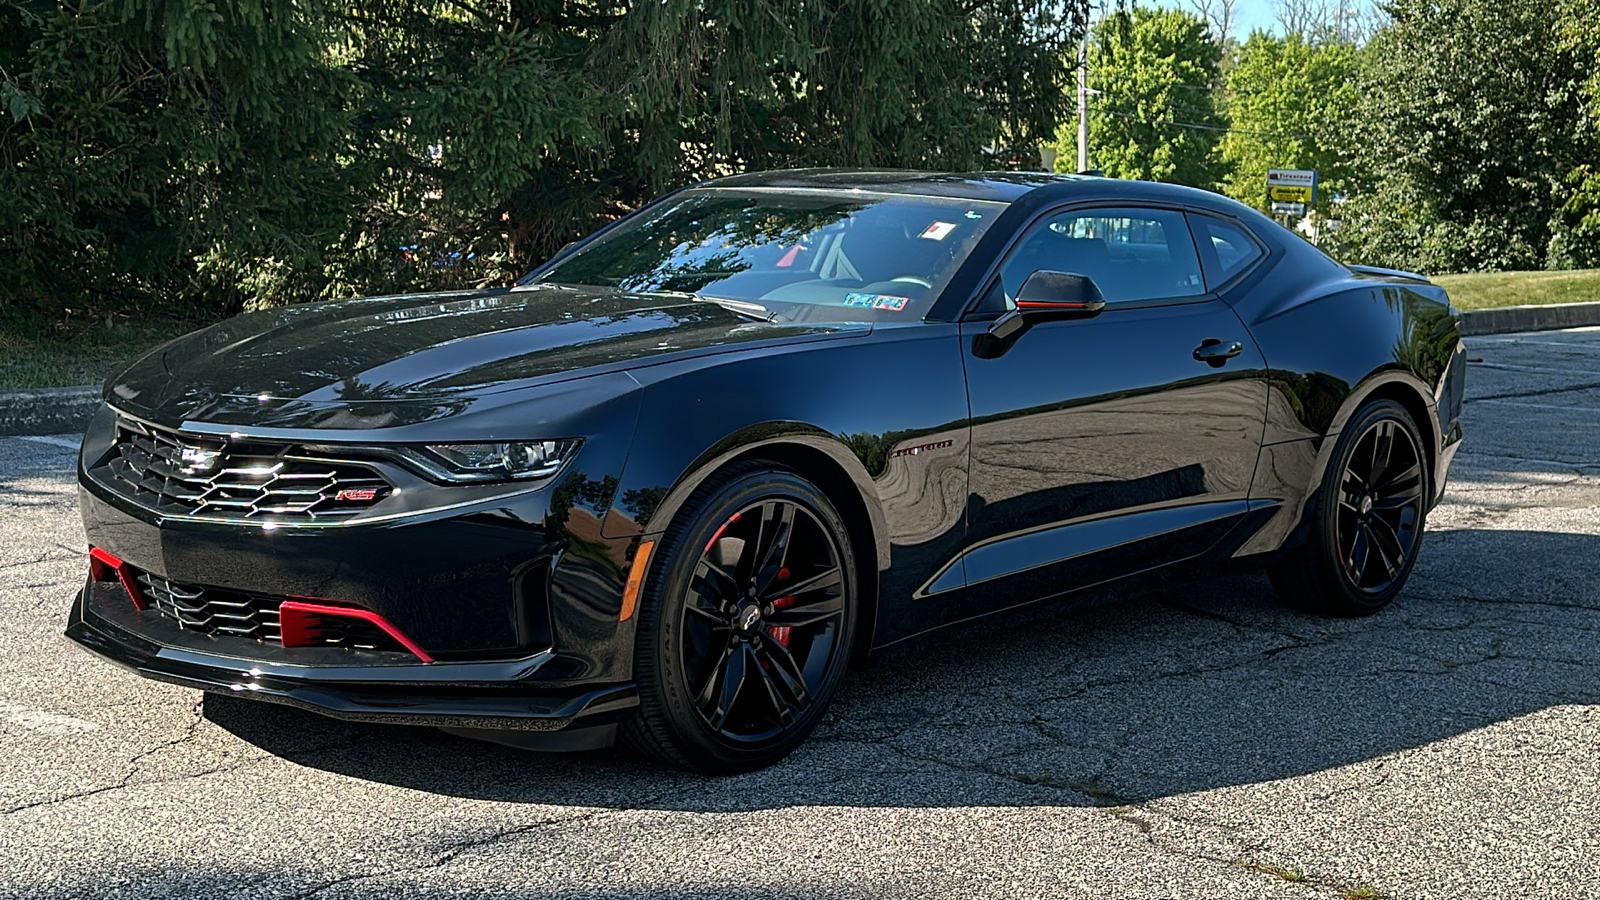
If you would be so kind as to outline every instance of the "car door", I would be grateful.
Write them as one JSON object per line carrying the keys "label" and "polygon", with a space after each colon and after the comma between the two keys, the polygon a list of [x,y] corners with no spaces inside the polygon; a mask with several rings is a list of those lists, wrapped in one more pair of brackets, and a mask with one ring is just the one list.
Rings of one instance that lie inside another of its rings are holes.
{"label": "car door", "polygon": [[[971,418],[970,487],[966,548],[922,592],[928,596],[965,588],[942,620],[980,613],[1092,585],[1202,554],[1244,517],[1263,432],[1267,390],[1265,364],[1243,324],[1229,306],[1208,291],[1195,243],[1182,211],[1150,207],[1080,207],[1056,211],[1035,222],[1011,248],[989,290],[961,327]],[[1091,277],[1108,303],[1094,318],[1037,322],[997,352],[979,350],[992,320],[1009,308],[1023,281],[1036,270],[1062,271]]]}

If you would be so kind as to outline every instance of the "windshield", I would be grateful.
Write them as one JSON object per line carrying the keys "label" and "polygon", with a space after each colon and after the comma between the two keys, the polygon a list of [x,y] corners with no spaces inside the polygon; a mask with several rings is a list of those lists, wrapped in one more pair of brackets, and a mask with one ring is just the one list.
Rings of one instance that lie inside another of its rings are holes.
{"label": "windshield", "polygon": [[827,190],[704,189],[688,191],[629,221],[539,273],[531,282],[607,287],[632,291],[688,294],[784,321],[910,321],[921,317],[1004,204],[993,202]]}

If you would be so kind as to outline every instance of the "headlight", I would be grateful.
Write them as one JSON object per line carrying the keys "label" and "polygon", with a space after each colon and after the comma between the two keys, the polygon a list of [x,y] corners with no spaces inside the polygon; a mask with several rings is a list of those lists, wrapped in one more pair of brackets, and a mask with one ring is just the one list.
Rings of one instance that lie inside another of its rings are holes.
{"label": "headlight", "polygon": [[570,438],[555,440],[433,445],[401,451],[406,458],[441,480],[460,482],[499,481],[543,478],[555,475],[572,459],[581,443],[581,439]]}

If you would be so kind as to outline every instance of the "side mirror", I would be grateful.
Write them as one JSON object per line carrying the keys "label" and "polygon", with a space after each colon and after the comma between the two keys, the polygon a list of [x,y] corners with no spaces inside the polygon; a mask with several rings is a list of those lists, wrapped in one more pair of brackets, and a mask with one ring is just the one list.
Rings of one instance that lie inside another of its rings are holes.
{"label": "side mirror", "polygon": [[1098,288],[1088,276],[1045,270],[1033,272],[1019,289],[1016,301],[1017,310],[1032,319],[1093,316],[1103,310],[1106,304]]}
{"label": "side mirror", "polygon": [[1103,296],[1090,278],[1083,275],[1045,270],[1033,272],[1020,288],[1015,301],[1017,307],[994,320],[984,337],[983,347],[977,348],[980,356],[989,358],[987,354],[998,356],[1013,340],[1035,322],[1094,317],[1106,307]]}

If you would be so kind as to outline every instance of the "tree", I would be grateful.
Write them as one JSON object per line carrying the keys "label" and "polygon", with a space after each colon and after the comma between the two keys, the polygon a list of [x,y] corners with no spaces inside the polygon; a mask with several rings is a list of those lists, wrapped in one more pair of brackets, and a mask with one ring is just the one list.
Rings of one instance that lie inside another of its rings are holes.
{"label": "tree", "polygon": [[1370,44],[1350,144],[1358,150],[1362,176],[1344,212],[1339,240],[1348,258],[1429,272],[1538,268],[1559,260],[1563,230],[1560,209],[1571,192],[1568,180],[1579,166],[1596,158],[1594,137],[1584,131],[1580,88],[1589,73],[1571,44],[1562,42],[1565,0],[1394,0],[1388,8],[1390,23]]}
{"label": "tree", "polygon": [[[1209,36],[1206,23],[1193,13],[1172,9],[1135,8],[1115,11],[1095,27],[1088,62],[1093,86],[1097,91],[1089,116],[1090,165],[1111,177],[1153,180],[1211,188],[1223,173],[1217,145],[1227,126],[1214,98],[1222,47]],[[1057,167],[1066,170],[1076,158],[1064,150],[1076,142],[1075,122],[1071,131],[1063,130]]]}
{"label": "tree", "polygon": [[1311,44],[1298,32],[1281,39],[1257,30],[1237,49],[1225,91],[1233,127],[1222,143],[1222,155],[1229,167],[1224,192],[1241,201],[1267,210],[1266,177],[1269,168],[1317,169],[1320,176],[1319,203],[1326,214],[1330,195],[1348,190],[1352,163],[1346,138],[1358,95],[1355,80],[1358,69],[1358,50],[1348,43]]}
{"label": "tree", "polygon": [[1362,39],[1369,26],[1369,8],[1363,0],[1272,0],[1275,16],[1286,37],[1298,35],[1309,42],[1354,43]]}
{"label": "tree", "polygon": [[245,0],[217,5],[173,1],[165,3],[14,3],[0,6],[0,97],[0,198],[0,302],[52,312],[93,297],[109,307],[133,300],[180,297],[208,260],[248,257],[290,266],[314,264],[327,236],[341,231],[351,186],[339,161],[352,151],[346,105],[355,86],[350,76],[323,63],[328,36],[308,10],[322,10],[315,0]]}
{"label": "tree", "polygon": [[0,0],[0,303],[0,317],[28,306],[47,318],[67,307],[144,307],[169,299],[217,310],[377,291],[506,282],[570,240],[675,186],[750,168],[827,164],[980,168],[1030,156],[1053,135],[1066,105],[1067,53],[1087,20],[1086,0],[757,0],[602,2],[596,0],[314,0]]}
{"label": "tree", "polygon": [[[1600,268],[1600,163],[1592,159],[1579,162],[1563,179],[1567,194],[1556,215],[1546,266],[1552,268]],[[1578,139],[1600,150],[1600,20],[1595,17],[1584,0],[1569,0],[1564,6],[1559,39],[1561,49],[1572,55],[1579,69],[1590,74],[1581,86],[1582,119],[1578,127]]]}
{"label": "tree", "polygon": [[1210,26],[1213,40],[1226,48],[1232,36],[1236,8],[1240,0],[1188,0],[1188,6]]}

